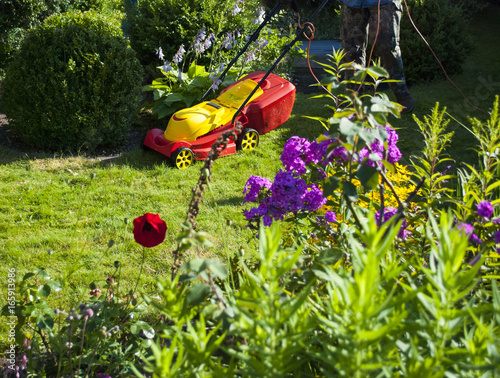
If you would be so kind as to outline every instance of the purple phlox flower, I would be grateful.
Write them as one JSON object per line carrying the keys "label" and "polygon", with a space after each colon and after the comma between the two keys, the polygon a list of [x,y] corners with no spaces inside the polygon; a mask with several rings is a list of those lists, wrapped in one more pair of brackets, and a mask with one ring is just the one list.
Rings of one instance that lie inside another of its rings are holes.
{"label": "purple phlox flower", "polygon": [[344,161],[348,161],[349,157],[349,153],[341,144],[339,147],[335,148],[332,152],[332,157],[334,158],[339,157]]}
{"label": "purple phlox flower", "polygon": [[316,140],[310,143],[310,162],[316,163],[320,163],[326,166],[329,162],[333,161],[333,156],[328,156],[328,149],[330,144],[338,142],[336,141],[338,140],[329,138],[318,143]]}
{"label": "purple phlox flower", "polygon": [[319,189],[315,184],[311,185],[302,198],[302,202],[305,210],[309,212],[315,211],[322,207],[327,201],[327,199],[323,197],[323,193],[321,189]]}
{"label": "purple phlox flower", "polygon": [[264,226],[268,226],[267,227],[271,226],[273,221],[272,217],[271,217],[268,215],[264,215],[262,219],[263,221]]}
{"label": "purple phlox flower", "polygon": [[186,52],[184,48],[184,47],[183,43],[179,48],[177,52],[172,59],[173,63],[178,64],[181,62],[182,62],[184,53]]}
{"label": "purple phlox flower", "polygon": [[329,210],[329,211],[326,212],[324,217],[326,221],[330,223],[338,221],[337,220],[337,218],[335,212]]}
{"label": "purple phlox flower", "polygon": [[484,218],[488,219],[492,216],[493,212],[493,207],[491,203],[487,201],[483,200],[478,204],[476,206],[476,213],[480,216]]}
{"label": "purple phlox flower", "polygon": [[[396,163],[403,156],[396,144],[398,140],[398,136],[395,130],[386,124],[385,129],[388,135],[387,140],[387,161],[392,164]],[[368,165],[375,166],[375,162],[370,159],[370,151],[365,145],[357,154],[353,156],[353,161]],[[385,151],[384,142],[378,139],[376,139],[370,146],[371,151],[381,159],[383,159],[385,155]],[[333,150],[332,155],[334,157],[339,157],[344,161],[348,161],[352,153],[351,151],[347,151],[342,145]]]}
{"label": "purple phlox flower", "polygon": [[167,73],[171,71],[172,69],[171,64],[167,61],[166,60],[162,68],[163,72]]}
{"label": "purple phlox flower", "polygon": [[243,203],[256,201],[260,192],[263,187],[268,189],[273,185],[270,181],[265,178],[260,177],[252,175],[247,181],[244,188],[243,194],[246,194],[245,198]]}
{"label": "purple phlox flower", "polygon": [[[380,210],[376,212],[375,216],[376,218],[376,224],[379,226],[384,223],[385,223],[390,219],[398,213],[397,209],[390,207],[386,207],[388,208],[384,208],[384,215],[383,220],[381,223],[380,216]],[[403,219],[398,235],[398,237],[405,239],[411,232],[405,230],[407,226],[407,224],[406,219]]]}
{"label": "purple phlox flower", "polygon": [[158,54],[158,58],[161,60],[164,60],[164,55],[161,47],[159,47],[156,53],[157,56]]}
{"label": "purple phlox flower", "polygon": [[97,376],[97,378],[112,378],[111,376],[104,373],[98,373]]}
{"label": "purple phlox flower", "polygon": [[285,143],[282,154],[280,158],[282,162],[285,169],[289,172],[296,172],[300,176],[306,172],[306,161],[308,159],[310,152],[310,143],[307,139],[298,137],[299,136],[293,136]]}
{"label": "purple phlox flower", "polygon": [[178,71],[178,80],[181,81],[182,81],[182,71],[180,68]]}
{"label": "purple phlox flower", "polygon": [[473,233],[474,229],[474,227],[470,224],[466,223],[462,223],[457,226],[457,230],[463,230],[463,231],[467,237],[468,236],[470,241],[475,243],[478,244],[482,244],[482,240],[476,235]]}
{"label": "purple phlox flower", "polygon": [[499,230],[495,232],[494,237],[497,244],[500,244],[500,230]]}

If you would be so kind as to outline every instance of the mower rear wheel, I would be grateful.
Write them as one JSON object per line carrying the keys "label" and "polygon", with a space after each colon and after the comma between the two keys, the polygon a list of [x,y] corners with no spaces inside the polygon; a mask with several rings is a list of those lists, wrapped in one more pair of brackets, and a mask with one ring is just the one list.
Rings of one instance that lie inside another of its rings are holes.
{"label": "mower rear wheel", "polygon": [[259,135],[257,131],[253,129],[249,128],[243,130],[238,140],[237,147],[242,150],[252,150],[256,148],[258,146],[259,142]]}
{"label": "mower rear wheel", "polygon": [[191,166],[194,161],[194,154],[192,150],[188,148],[184,147],[181,147],[176,150],[172,156],[172,159],[175,165],[178,169],[185,169]]}

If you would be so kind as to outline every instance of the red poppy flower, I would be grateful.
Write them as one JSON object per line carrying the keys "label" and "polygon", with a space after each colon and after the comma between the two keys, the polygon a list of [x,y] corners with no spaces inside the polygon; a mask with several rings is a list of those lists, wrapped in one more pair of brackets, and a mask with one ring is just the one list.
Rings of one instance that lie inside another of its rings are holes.
{"label": "red poppy flower", "polygon": [[158,245],[164,241],[167,229],[166,223],[160,218],[158,214],[147,213],[133,220],[134,230],[133,232],[135,240],[137,243],[145,247],[150,248],[154,247]]}

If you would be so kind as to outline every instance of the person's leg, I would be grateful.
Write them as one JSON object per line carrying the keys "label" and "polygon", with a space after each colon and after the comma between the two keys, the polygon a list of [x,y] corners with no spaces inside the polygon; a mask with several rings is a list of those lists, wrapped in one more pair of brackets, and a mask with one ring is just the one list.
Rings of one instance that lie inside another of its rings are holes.
{"label": "person's leg", "polygon": [[[353,8],[343,4],[341,8],[341,24],[340,29],[342,45],[345,55],[344,62],[351,62],[353,61],[364,66],[366,58],[366,48],[368,40],[368,31],[369,13],[366,8],[364,9]],[[353,72],[349,70],[344,77],[344,80],[352,76]]]}
{"label": "person's leg", "polygon": [[403,64],[399,43],[400,39],[400,24],[402,12],[401,0],[395,0],[380,6],[380,21],[378,13],[378,6],[370,7],[370,41],[373,43],[377,30],[377,25],[379,25],[379,33],[374,48],[374,52],[381,60],[382,66],[388,71],[390,79],[401,81],[389,84],[395,94],[398,102],[405,107],[405,112],[409,112],[413,110],[413,100],[407,87],[404,75]]}

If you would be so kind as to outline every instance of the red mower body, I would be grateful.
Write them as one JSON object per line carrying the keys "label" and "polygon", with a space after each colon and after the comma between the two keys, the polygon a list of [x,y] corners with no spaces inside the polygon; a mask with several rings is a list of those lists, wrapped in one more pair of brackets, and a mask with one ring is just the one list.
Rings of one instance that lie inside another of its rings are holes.
{"label": "red mower body", "polygon": [[[212,120],[216,119],[217,114],[224,110],[226,103],[231,92],[224,96],[226,92],[235,86],[244,85],[244,80],[251,80],[255,82],[254,87],[259,83],[267,72],[258,71],[249,74],[222,91],[220,96],[216,99],[193,107],[176,112],[172,117],[165,131],[158,129],[153,129],[149,131],[144,141],[144,146],[156,151],[170,158],[182,148],[191,150],[196,160],[203,160],[207,157],[212,145],[223,132],[233,129],[234,125],[230,121],[223,124],[212,123],[211,130],[202,135],[191,137],[171,137],[167,140],[165,135],[180,135],[178,131],[172,132],[172,128],[181,126],[175,123],[184,121],[186,112],[190,112],[202,120]],[[244,129],[253,129],[260,135],[267,133],[286,122],[291,114],[295,98],[295,86],[285,79],[271,73],[260,87],[261,91],[258,97],[252,99],[241,111],[235,119],[242,123]],[[236,152],[236,142],[230,141],[221,156],[228,155]],[[234,104],[229,104],[227,110],[232,106],[234,110]],[[213,109],[214,114],[210,113]]]}

